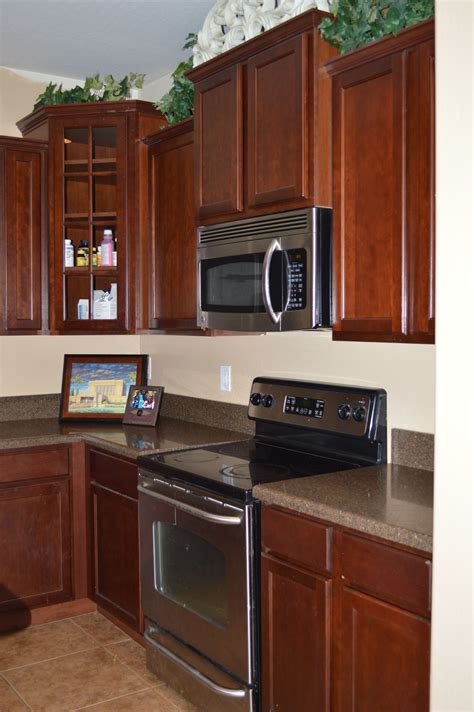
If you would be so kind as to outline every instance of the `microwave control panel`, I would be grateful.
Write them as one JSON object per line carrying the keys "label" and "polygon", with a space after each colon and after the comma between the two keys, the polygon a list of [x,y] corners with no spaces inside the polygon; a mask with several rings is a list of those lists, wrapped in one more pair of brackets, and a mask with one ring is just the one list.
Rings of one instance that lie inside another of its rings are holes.
{"label": "microwave control panel", "polygon": [[289,267],[289,300],[287,308],[288,311],[300,310],[306,308],[306,277],[307,273],[306,264],[306,249],[292,249],[286,251]]}

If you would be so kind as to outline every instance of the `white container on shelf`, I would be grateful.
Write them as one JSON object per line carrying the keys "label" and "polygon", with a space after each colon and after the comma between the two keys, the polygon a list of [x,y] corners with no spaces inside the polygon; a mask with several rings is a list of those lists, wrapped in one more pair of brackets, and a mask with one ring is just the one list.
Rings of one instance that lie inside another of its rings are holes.
{"label": "white container on shelf", "polygon": [[66,238],[64,242],[64,267],[74,267],[74,247],[72,243],[71,239]]}

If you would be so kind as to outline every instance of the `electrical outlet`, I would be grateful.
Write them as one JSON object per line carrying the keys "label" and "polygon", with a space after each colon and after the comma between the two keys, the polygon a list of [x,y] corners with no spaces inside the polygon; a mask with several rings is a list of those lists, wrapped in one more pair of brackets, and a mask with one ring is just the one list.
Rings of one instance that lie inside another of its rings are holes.
{"label": "electrical outlet", "polygon": [[231,365],[220,365],[220,390],[226,392],[231,392]]}

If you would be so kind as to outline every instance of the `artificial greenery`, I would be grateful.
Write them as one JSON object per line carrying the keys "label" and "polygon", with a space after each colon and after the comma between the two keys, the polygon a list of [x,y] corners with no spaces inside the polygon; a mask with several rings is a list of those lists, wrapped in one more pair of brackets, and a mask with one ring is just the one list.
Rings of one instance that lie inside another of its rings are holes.
{"label": "artificial greenery", "polygon": [[[193,67],[193,59],[192,55],[186,61],[180,62],[172,74],[173,83],[169,92],[156,102],[155,107],[163,113],[168,120],[169,124],[173,125],[192,116],[194,109],[194,88],[193,84],[184,74]],[[192,48],[197,43],[197,34],[191,33],[187,36],[183,50]]]}
{"label": "artificial greenery", "polygon": [[77,85],[71,89],[63,90],[62,84],[49,83],[44,92],[39,95],[34,106],[34,110],[43,105],[56,104],[63,104],[83,102],[113,101],[126,99],[130,94],[131,88],[141,88],[143,85],[145,74],[139,73],[130,73],[121,80],[117,82],[112,75],[106,75],[103,81],[100,78],[99,74],[86,78],[83,86]]}
{"label": "artificial greenery", "polygon": [[367,44],[388,34],[396,35],[404,28],[430,17],[434,14],[434,0],[329,0],[329,9],[335,18],[325,18],[320,25],[321,35],[326,41],[335,46],[343,53]]}

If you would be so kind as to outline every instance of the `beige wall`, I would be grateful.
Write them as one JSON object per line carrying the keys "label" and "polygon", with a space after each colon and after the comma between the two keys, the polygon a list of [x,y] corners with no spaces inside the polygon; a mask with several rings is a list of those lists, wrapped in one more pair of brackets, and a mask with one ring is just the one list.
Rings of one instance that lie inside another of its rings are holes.
{"label": "beige wall", "polygon": [[436,45],[437,61],[436,94],[437,129],[436,212],[437,233],[436,302],[437,306],[436,413],[432,647],[431,712],[469,712],[474,709],[473,564],[473,479],[474,469],[472,411],[474,353],[472,331],[472,286],[474,282],[473,237],[474,233],[473,206],[474,185],[473,162],[474,91],[474,6],[472,1],[436,0]]}

